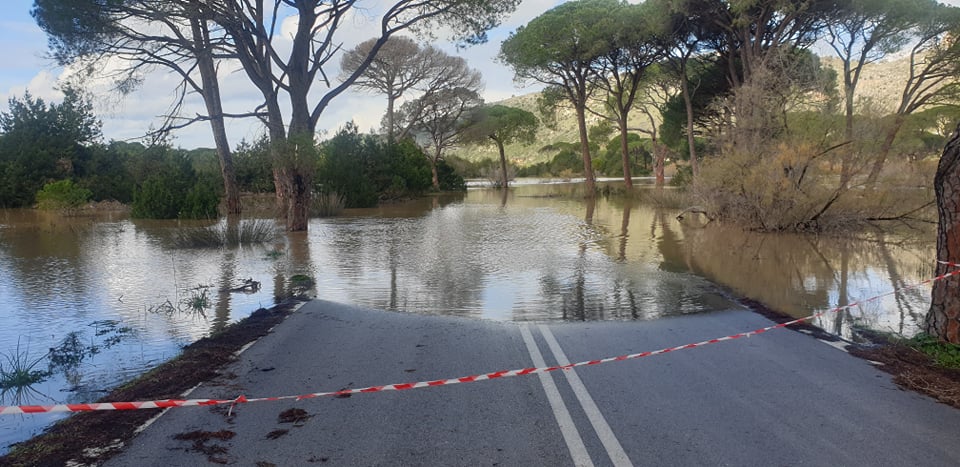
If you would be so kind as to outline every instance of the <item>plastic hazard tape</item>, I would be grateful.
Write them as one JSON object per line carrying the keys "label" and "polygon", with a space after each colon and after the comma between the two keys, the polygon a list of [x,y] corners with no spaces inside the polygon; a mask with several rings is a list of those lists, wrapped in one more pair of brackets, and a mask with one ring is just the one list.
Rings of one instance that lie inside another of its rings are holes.
{"label": "plastic hazard tape", "polygon": [[[570,369],[641,358],[701,347],[726,341],[749,337],[770,331],[813,320],[830,313],[835,313],[911,289],[916,288],[960,274],[959,268],[927,280],[869,298],[793,320],[750,331],[664,349],[548,367],[518,369],[440,380],[396,384],[287,396],[256,398],[248,398],[242,395],[234,399],[194,399],[178,400],[174,399],[138,402],[115,402],[80,404],[0,406],[0,415],[117,410],[160,409],[177,407],[200,406],[291,400],[302,400],[330,396],[344,396],[391,391],[400,391],[490,380]],[[960,268],[960,264],[955,263],[939,262],[951,267]]]}

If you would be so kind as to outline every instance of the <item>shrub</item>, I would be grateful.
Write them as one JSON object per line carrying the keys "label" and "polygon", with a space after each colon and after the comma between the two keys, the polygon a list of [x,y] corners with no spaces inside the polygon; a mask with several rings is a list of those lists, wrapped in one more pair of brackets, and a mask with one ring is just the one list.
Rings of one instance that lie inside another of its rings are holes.
{"label": "shrub", "polygon": [[466,191],[466,183],[463,177],[456,173],[453,167],[446,163],[446,161],[442,160],[438,162],[437,167],[439,182],[441,191]]}
{"label": "shrub", "polygon": [[176,193],[180,184],[173,180],[169,176],[159,175],[153,175],[145,180],[142,185],[134,193],[131,215],[136,218],[169,219],[175,218],[179,215],[183,202],[182,196]]}
{"label": "shrub", "polygon": [[198,219],[212,219],[218,217],[218,213],[217,208],[220,201],[220,197],[217,191],[218,185],[207,177],[201,177],[189,191],[185,195],[183,205],[180,211],[179,217],[183,218]]}
{"label": "shrub", "polygon": [[217,177],[212,174],[198,175],[183,152],[160,147],[147,149],[134,167],[134,175],[140,174],[146,176],[134,191],[131,216],[138,218],[168,219],[179,218],[216,218],[221,189]]}
{"label": "shrub", "polygon": [[430,189],[432,185],[432,177],[429,162],[420,149],[411,140],[392,144],[385,142],[378,136],[358,133],[355,125],[350,124],[322,145],[317,175],[317,191],[323,193],[335,192],[344,198],[345,208],[375,207],[380,199],[395,199],[420,194]]}
{"label": "shrub", "polygon": [[64,210],[76,209],[79,208],[89,201],[92,195],[90,190],[75,185],[71,180],[68,179],[46,184],[36,195],[39,209]]}

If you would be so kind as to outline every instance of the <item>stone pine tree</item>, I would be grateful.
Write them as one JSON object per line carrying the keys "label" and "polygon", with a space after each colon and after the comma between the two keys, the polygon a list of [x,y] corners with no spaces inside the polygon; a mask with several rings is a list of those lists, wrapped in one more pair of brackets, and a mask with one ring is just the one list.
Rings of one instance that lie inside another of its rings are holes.
{"label": "stone pine tree", "polygon": [[517,79],[524,81],[534,81],[548,86],[557,92],[575,111],[579,134],[581,154],[583,161],[586,193],[589,198],[595,196],[596,187],[585,117],[588,103],[594,92],[593,79],[603,67],[602,53],[608,46],[604,25],[608,23],[612,11],[616,11],[621,4],[615,0],[581,0],[564,3],[542,14],[516,30],[501,44],[500,59],[513,68]]}
{"label": "stone pine tree", "polygon": [[480,143],[486,143],[493,142],[497,146],[499,154],[501,181],[501,187],[508,188],[508,180],[507,163],[505,153],[505,145],[517,142],[533,143],[539,126],[539,122],[535,115],[530,112],[521,109],[500,105],[495,105],[478,109],[464,137],[465,141]]}
{"label": "stone pine tree", "polygon": [[[937,260],[945,262],[960,263],[960,124],[946,144],[937,169],[934,181],[938,210]],[[925,320],[924,327],[926,332],[942,341],[960,345],[960,277],[954,275],[938,281],[934,282],[931,305]],[[958,267],[938,262],[936,269],[937,275],[946,274]]]}

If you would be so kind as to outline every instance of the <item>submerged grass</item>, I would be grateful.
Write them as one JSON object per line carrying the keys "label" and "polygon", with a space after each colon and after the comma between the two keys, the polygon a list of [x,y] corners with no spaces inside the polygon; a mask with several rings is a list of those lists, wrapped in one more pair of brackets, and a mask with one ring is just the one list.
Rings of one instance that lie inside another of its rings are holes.
{"label": "submerged grass", "polygon": [[174,238],[174,245],[179,248],[218,248],[248,244],[258,244],[272,241],[276,235],[276,226],[272,220],[256,219],[258,220],[242,220],[236,226],[226,225],[218,225],[207,227],[185,227],[178,230]]}
{"label": "submerged grass", "polygon": [[47,356],[46,354],[38,358],[30,358],[28,351],[21,352],[19,340],[15,352],[2,354],[7,363],[0,362],[0,399],[10,390],[21,390],[44,380],[50,375],[49,371],[36,369],[37,365],[45,360]]}
{"label": "submerged grass", "polygon": [[312,198],[311,215],[318,217],[331,217],[339,215],[344,209],[346,202],[345,197],[334,191],[327,193],[315,193]]}

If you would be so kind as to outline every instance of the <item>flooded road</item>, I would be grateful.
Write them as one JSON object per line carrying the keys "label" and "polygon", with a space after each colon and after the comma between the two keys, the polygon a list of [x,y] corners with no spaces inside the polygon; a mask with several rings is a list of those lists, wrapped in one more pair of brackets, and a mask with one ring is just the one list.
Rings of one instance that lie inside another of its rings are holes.
{"label": "flooded road", "polygon": [[[799,317],[932,277],[934,236],[932,231],[871,232],[843,238],[748,234],[734,229],[675,219],[678,209],[658,209],[646,195],[632,201],[612,196],[587,203],[577,192],[579,185],[518,185],[508,193],[476,188],[463,195],[431,197],[376,209],[348,211],[339,218],[311,220],[309,233],[280,234],[273,242],[222,249],[178,249],[172,240],[182,225],[176,221],[132,221],[124,215],[68,218],[31,210],[0,210],[0,312],[4,325],[0,333],[0,362],[8,370],[13,362],[36,363],[34,368],[50,375],[28,388],[2,390],[2,404],[80,403],[98,399],[105,390],[177,354],[180,347],[267,306],[290,288],[289,278],[298,274],[313,277],[316,297],[397,311],[505,321],[647,320],[669,315],[709,312],[733,307],[729,293],[752,298]],[[929,303],[929,288],[902,294],[838,315],[827,316],[816,325],[847,336],[854,325],[913,335]],[[51,422],[53,415],[0,418],[0,445],[28,438]],[[261,284],[257,290],[229,292],[253,281]]]}

